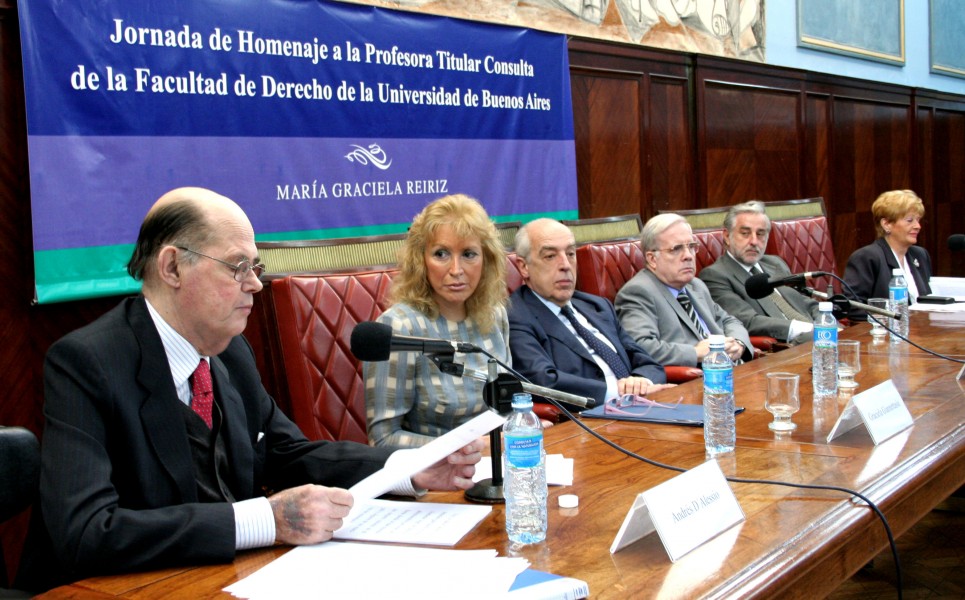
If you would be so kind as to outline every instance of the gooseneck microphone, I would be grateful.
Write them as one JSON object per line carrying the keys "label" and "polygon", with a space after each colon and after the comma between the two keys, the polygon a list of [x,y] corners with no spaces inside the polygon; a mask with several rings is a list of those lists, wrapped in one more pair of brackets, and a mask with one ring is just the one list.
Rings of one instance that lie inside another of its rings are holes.
{"label": "gooseneck microphone", "polygon": [[773,280],[772,281],[767,273],[754,274],[745,281],[745,290],[752,299],[760,299],[769,296],[777,287],[788,286],[795,288],[803,288],[806,284],[806,280],[828,275],[828,273],[820,271],[816,271],[792,275]]}
{"label": "gooseneck microphone", "polygon": [[830,296],[805,286],[805,279],[825,276],[835,276],[826,272],[817,271],[793,275],[771,281],[768,274],[754,274],[745,281],[745,291],[751,299],[761,299],[770,295],[779,286],[790,286],[810,297],[815,297],[834,303],[836,308],[845,312],[850,311],[852,307],[860,309],[867,312],[894,319],[900,319],[901,315],[895,312],[875,307],[846,298],[841,295]]}
{"label": "gooseneck microphone", "polygon": [[466,353],[482,351],[476,346],[469,343],[417,337],[394,334],[390,325],[369,321],[357,324],[353,330],[350,343],[351,351],[356,358],[363,361],[372,361],[376,362],[388,360],[391,352],[402,351],[410,351],[424,354],[443,353],[451,354],[457,352]]}
{"label": "gooseneck microphone", "polygon": [[[393,333],[391,326],[376,322],[361,322],[355,326],[351,336],[351,351],[356,358],[363,361],[375,362],[388,360],[391,353],[397,351],[412,351],[424,354],[447,354],[477,352],[485,352],[480,348],[470,343],[399,335]],[[592,408],[596,403],[594,398],[580,396],[525,382],[520,382],[523,390],[532,394],[586,408]],[[452,375],[471,377],[485,382],[489,380],[488,374],[451,363],[451,358],[446,362],[450,363],[444,371]]]}
{"label": "gooseneck microphone", "polygon": [[951,251],[960,251],[965,250],[965,234],[954,234],[949,237],[948,242],[948,246]]}

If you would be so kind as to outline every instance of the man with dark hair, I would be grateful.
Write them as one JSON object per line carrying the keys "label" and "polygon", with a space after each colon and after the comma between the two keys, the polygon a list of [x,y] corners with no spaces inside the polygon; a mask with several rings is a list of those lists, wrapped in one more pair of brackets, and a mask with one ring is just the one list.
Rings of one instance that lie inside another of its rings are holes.
{"label": "man with dark hair", "polygon": [[648,394],[667,387],[664,369],[630,338],[622,329],[612,305],[607,299],[576,291],[576,262],[575,239],[568,227],[553,219],[536,219],[521,228],[516,237],[517,264],[525,283],[511,296],[509,311],[510,334],[509,339],[514,368],[538,385],[594,399],[599,403],[622,394]]}
{"label": "man with dark hair", "polygon": [[809,341],[813,327],[812,323],[819,313],[818,302],[785,285],[777,289],[770,295],[759,299],[751,298],[745,288],[745,281],[755,274],[765,274],[774,279],[792,275],[787,264],[777,256],[765,255],[771,224],[761,201],[749,201],[730,208],[723,222],[725,251],[714,264],[703,268],[698,276],[706,285],[715,301],[728,313],[741,321],[751,335],[767,336],[793,344]]}
{"label": "man with dark hair", "polygon": [[[148,212],[127,269],[143,282],[142,295],[128,299],[91,324],[64,337],[49,349],[44,369],[46,423],[42,447],[41,512],[59,563],[41,565],[48,585],[99,574],[233,560],[236,550],[278,544],[313,544],[331,539],[354,502],[347,488],[382,467],[391,452],[351,442],[310,442],[273,402],[261,384],[251,348],[241,334],[262,284],[253,230],[242,208],[227,198],[201,188],[180,188],[163,195]],[[393,492],[414,495],[421,489],[469,489],[483,443],[476,441],[408,480],[399,482]]]}

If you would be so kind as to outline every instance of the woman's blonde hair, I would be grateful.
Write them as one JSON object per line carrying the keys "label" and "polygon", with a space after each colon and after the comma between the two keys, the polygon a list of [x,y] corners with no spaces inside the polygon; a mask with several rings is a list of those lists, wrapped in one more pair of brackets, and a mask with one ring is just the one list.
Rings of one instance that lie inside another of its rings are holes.
{"label": "woman's blonde hair", "polygon": [[434,239],[438,228],[449,224],[457,236],[463,239],[474,237],[479,239],[482,248],[483,266],[479,284],[466,303],[467,315],[475,321],[482,332],[488,333],[494,324],[497,307],[505,305],[507,297],[506,280],[506,255],[493,222],[478,201],[466,195],[456,194],[440,198],[427,205],[414,219],[399,255],[400,273],[394,279],[391,293],[392,301],[405,303],[434,319],[440,314],[428,279],[425,261],[425,250]]}
{"label": "woman's blonde hair", "polygon": [[915,212],[919,219],[923,217],[925,212],[923,203],[916,193],[910,190],[893,190],[882,193],[874,202],[871,209],[878,238],[885,236],[885,231],[881,224],[882,219],[892,223],[904,218],[909,212]]}

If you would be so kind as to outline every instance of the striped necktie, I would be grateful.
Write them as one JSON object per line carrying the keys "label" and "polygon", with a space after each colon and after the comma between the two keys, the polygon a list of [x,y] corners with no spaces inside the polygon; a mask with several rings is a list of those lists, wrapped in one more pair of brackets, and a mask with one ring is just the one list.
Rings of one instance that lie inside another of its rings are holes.
{"label": "striped necktie", "polygon": [[578,334],[597,355],[600,356],[613,372],[617,379],[623,379],[631,375],[625,364],[617,353],[591,331],[581,324],[574,313],[572,307],[568,304],[562,307],[561,312],[570,322]]}
{"label": "striped necktie", "polygon": [[685,290],[681,290],[678,295],[677,299],[695,327],[701,340],[702,339],[706,339],[708,335],[707,332],[699,320],[696,312],[689,296]]}

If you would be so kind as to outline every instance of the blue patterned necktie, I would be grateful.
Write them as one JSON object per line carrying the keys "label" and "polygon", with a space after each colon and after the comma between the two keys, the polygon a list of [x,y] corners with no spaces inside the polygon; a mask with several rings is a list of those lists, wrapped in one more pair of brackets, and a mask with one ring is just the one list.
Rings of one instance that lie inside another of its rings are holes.
{"label": "blue patterned necktie", "polygon": [[566,316],[578,334],[596,354],[602,358],[613,372],[618,380],[623,379],[630,376],[628,369],[617,353],[591,331],[581,324],[574,313],[572,307],[568,304],[562,307],[561,312]]}

